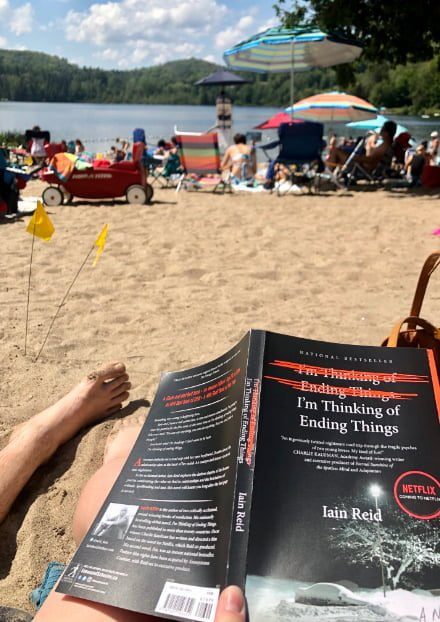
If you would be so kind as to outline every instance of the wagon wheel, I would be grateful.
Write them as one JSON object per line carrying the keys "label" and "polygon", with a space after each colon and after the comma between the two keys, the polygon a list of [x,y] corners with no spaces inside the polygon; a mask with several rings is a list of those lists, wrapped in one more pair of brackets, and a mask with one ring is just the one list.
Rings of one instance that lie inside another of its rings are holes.
{"label": "wagon wheel", "polygon": [[64,195],[59,188],[54,186],[49,186],[51,187],[46,188],[42,194],[42,198],[45,205],[50,206],[58,206],[62,204],[64,199]]}
{"label": "wagon wheel", "polygon": [[147,193],[146,188],[140,185],[132,185],[127,189],[126,194],[126,198],[128,203],[133,204],[145,204],[147,201]]}

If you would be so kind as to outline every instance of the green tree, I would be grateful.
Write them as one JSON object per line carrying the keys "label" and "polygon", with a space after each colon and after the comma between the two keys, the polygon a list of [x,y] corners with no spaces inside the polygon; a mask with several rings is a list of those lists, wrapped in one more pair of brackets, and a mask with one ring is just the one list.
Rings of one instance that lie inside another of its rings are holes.
{"label": "green tree", "polygon": [[440,42],[440,2],[436,0],[420,0],[416,2],[403,2],[399,0],[327,0],[279,0],[274,9],[286,26],[291,27],[307,20],[315,23],[325,30],[331,30],[359,40],[364,46],[364,55],[366,59],[374,61],[388,61],[396,64],[408,61],[419,61],[431,59],[438,50]]}

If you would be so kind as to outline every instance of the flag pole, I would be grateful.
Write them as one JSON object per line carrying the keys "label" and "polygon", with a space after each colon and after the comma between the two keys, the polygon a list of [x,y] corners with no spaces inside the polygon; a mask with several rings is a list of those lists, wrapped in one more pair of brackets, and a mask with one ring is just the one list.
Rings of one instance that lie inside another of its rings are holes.
{"label": "flag pole", "polygon": [[61,309],[65,302],[72,288],[84,267],[95,247],[94,243],[86,255],[86,256],[80,267],[74,277],[57,309],[55,315],[54,315],[50,324],[46,335],[38,353],[35,359],[35,363],[40,356],[44,348],[50,333],[55,322]]}
{"label": "flag pole", "polygon": [[35,234],[35,229],[36,223],[34,219],[34,224],[33,229],[31,250],[29,270],[28,281],[27,301],[26,310],[25,338],[24,349],[24,355],[27,356],[27,347],[28,325],[29,312],[30,294],[31,276],[34,246]]}

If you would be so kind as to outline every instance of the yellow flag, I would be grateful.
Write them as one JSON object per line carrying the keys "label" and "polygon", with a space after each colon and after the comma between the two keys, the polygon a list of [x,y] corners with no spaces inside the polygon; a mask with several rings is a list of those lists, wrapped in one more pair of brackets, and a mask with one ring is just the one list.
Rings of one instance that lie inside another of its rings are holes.
{"label": "yellow flag", "polygon": [[106,241],[108,230],[108,224],[105,224],[94,244],[97,246],[97,250],[95,258],[93,264],[93,268],[97,263],[104,249]]}
{"label": "yellow flag", "polygon": [[37,203],[37,207],[26,229],[27,232],[42,239],[46,241],[50,240],[55,230],[54,226],[48,215],[44,209],[43,205],[40,200]]}

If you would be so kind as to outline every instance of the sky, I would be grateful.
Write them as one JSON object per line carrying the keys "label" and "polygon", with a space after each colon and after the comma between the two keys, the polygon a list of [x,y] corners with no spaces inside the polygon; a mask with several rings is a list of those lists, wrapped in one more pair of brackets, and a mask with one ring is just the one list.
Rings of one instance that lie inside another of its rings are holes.
{"label": "sky", "polygon": [[76,64],[104,68],[126,69],[163,63],[172,60],[193,57],[221,63],[223,51],[246,38],[277,23],[271,0],[36,0],[27,3],[22,0],[0,0],[0,48],[39,51],[63,57]]}

